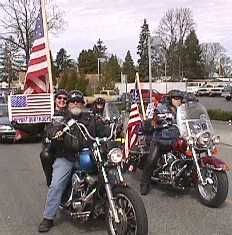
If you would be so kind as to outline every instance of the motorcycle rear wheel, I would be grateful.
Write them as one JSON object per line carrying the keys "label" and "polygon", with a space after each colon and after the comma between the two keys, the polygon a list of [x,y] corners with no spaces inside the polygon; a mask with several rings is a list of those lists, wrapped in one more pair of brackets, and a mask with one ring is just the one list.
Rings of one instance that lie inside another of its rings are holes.
{"label": "motorcycle rear wheel", "polygon": [[113,189],[113,195],[115,199],[115,203],[118,213],[120,221],[119,225],[115,222],[111,212],[109,205],[107,205],[106,216],[107,229],[109,235],[148,235],[148,221],[146,211],[142,200],[136,192],[130,188],[121,186]]}
{"label": "motorcycle rear wheel", "polygon": [[217,208],[218,207],[226,200],[228,192],[228,178],[226,172],[222,171],[218,171],[206,168],[205,168],[201,170],[203,178],[207,180],[207,176],[210,182],[212,179],[212,183],[208,182],[205,186],[199,183],[196,186],[196,190],[198,194],[199,198],[199,199],[204,205]]}

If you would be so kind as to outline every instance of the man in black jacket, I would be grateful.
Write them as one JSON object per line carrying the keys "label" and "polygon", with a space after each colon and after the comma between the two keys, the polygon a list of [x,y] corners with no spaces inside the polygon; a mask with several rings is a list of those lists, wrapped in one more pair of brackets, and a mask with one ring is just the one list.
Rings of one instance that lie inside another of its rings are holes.
{"label": "man in black jacket", "polygon": [[[52,181],[48,192],[47,199],[43,215],[43,219],[39,227],[39,232],[48,232],[53,225],[53,221],[56,215],[58,209],[61,202],[61,198],[71,176],[72,170],[77,159],[78,152],[85,147],[91,147],[92,142],[90,140],[86,140],[80,132],[78,128],[71,128],[70,133],[73,135],[64,134],[62,139],[57,143],[56,141],[51,147],[51,151],[56,158],[53,167]],[[89,113],[85,112],[84,101],[83,94],[79,91],[73,91],[69,93],[68,104],[68,109],[69,113],[65,117],[66,121],[74,119],[86,126],[91,135],[95,137],[97,134],[97,128],[95,121],[94,116]],[[48,131],[49,135],[53,136],[57,133],[57,128],[51,127]],[[102,130],[98,132],[104,135]],[[61,125],[59,129],[64,129]],[[75,135],[75,138],[71,137]]]}

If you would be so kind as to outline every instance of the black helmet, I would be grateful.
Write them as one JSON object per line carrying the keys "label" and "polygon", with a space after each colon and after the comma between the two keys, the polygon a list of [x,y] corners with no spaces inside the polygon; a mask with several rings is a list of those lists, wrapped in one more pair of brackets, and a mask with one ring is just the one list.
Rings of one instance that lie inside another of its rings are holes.
{"label": "black helmet", "polygon": [[174,89],[174,90],[169,91],[167,95],[171,98],[176,97],[181,97],[179,98],[183,99],[184,95],[182,91]]}
{"label": "black helmet", "polygon": [[100,97],[98,97],[94,102],[93,108],[94,112],[95,113],[100,114],[102,115],[104,111],[105,103],[105,99],[104,99]]}
{"label": "black helmet", "polygon": [[104,106],[105,104],[105,99],[104,99],[100,97],[98,97],[95,101],[96,106],[98,104],[100,104]]}
{"label": "black helmet", "polygon": [[72,101],[76,101],[80,102],[84,104],[85,103],[83,93],[81,91],[77,90],[72,90],[74,91],[70,91],[68,95],[68,102]]}
{"label": "black helmet", "polygon": [[55,99],[60,95],[64,95],[68,97],[68,92],[64,89],[59,89],[55,94]]}

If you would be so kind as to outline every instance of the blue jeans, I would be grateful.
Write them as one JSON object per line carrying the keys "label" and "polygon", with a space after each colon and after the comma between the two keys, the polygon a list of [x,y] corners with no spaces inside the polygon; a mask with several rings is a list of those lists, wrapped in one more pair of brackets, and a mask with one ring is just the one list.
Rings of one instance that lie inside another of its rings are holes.
{"label": "blue jeans", "polygon": [[43,215],[44,218],[49,219],[54,219],[54,216],[55,217],[60,204],[61,203],[62,195],[64,191],[65,190],[71,176],[72,170],[75,164],[74,162],[69,161],[64,158],[57,158],[54,163],[53,166],[52,181],[48,191],[46,203]]}

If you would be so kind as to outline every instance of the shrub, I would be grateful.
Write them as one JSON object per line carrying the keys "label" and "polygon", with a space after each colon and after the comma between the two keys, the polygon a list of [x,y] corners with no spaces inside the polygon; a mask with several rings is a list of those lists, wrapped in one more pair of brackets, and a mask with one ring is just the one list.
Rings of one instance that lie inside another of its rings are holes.
{"label": "shrub", "polygon": [[220,109],[217,109],[213,110],[208,110],[208,112],[210,119],[215,120],[227,121],[232,120],[232,112],[224,111]]}

